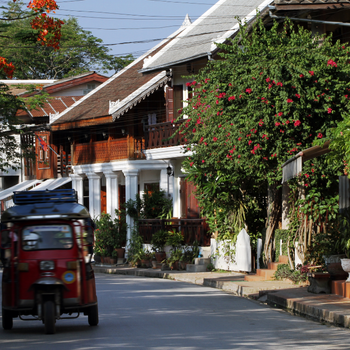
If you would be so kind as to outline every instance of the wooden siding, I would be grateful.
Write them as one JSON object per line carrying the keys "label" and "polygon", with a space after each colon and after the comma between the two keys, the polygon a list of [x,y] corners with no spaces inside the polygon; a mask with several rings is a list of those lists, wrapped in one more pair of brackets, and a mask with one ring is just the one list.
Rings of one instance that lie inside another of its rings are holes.
{"label": "wooden siding", "polygon": [[[142,152],[144,148],[144,139],[138,138],[125,137],[125,138],[116,139],[112,140],[100,141],[82,144],[76,144],[73,152],[74,156],[73,164],[76,165],[82,164],[97,163],[103,163],[112,161],[116,160],[127,159],[140,159],[145,158]],[[132,155],[128,150],[133,149]],[[130,146],[130,142],[134,144]],[[128,138],[129,139],[129,146],[128,143]]]}

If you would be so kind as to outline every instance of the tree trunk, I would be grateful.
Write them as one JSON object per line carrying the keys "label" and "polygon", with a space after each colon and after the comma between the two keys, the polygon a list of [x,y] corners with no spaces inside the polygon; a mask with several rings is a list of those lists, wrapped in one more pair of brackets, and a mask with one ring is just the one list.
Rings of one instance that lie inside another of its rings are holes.
{"label": "tree trunk", "polygon": [[277,188],[277,183],[273,185],[269,185],[268,190],[268,206],[267,215],[266,234],[264,248],[264,263],[271,262],[273,258],[273,247],[274,229],[278,228],[278,224],[280,220],[281,214],[281,192],[280,188]]}

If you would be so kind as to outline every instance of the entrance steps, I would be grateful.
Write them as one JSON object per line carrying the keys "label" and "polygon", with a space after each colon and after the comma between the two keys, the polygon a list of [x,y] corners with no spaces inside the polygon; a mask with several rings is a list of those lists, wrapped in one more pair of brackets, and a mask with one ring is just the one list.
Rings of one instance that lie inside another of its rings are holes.
{"label": "entrance steps", "polygon": [[194,264],[187,264],[186,269],[187,272],[206,272],[207,266],[210,264],[211,260],[210,258],[196,258]]}
{"label": "entrance steps", "polygon": [[274,280],[273,276],[274,274],[277,270],[278,265],[283,264],[288,264],[288,257],[286,256],[279,256],[279,262],[269,262],[268,264],[268,268],[266,269],[257,269],[255,274],[250,275],[246,275],[244,278],[245,281],[265,281]]}

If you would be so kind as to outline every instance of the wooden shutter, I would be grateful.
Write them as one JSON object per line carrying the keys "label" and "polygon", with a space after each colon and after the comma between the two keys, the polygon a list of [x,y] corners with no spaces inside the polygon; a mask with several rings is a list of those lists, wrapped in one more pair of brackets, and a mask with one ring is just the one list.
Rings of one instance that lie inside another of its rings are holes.
{"label": "wooden shutter", "polygon": [[172,87],[167,86],[166,89],[166,121],[168,122],[174,119],[174,91]]}

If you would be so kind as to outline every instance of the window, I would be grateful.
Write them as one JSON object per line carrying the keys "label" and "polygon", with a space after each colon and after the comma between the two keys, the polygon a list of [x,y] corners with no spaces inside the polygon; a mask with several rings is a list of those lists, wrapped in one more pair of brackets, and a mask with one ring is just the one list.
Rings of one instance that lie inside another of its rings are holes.
{"label": "window", "polygon": [[73,237],[72,228],[68,225],[58,225],[39,225],[27,226],[23,228],[22,233],[22,249],[26,251],[46,250],[51,249],[51,250],[62,249],[71,249],[73,246]]}
{"label": "window", "polygon": [[83,94],[85,95],[87,94],[96,88],[96,84],[87,84],[87,89],[83,90]]}

